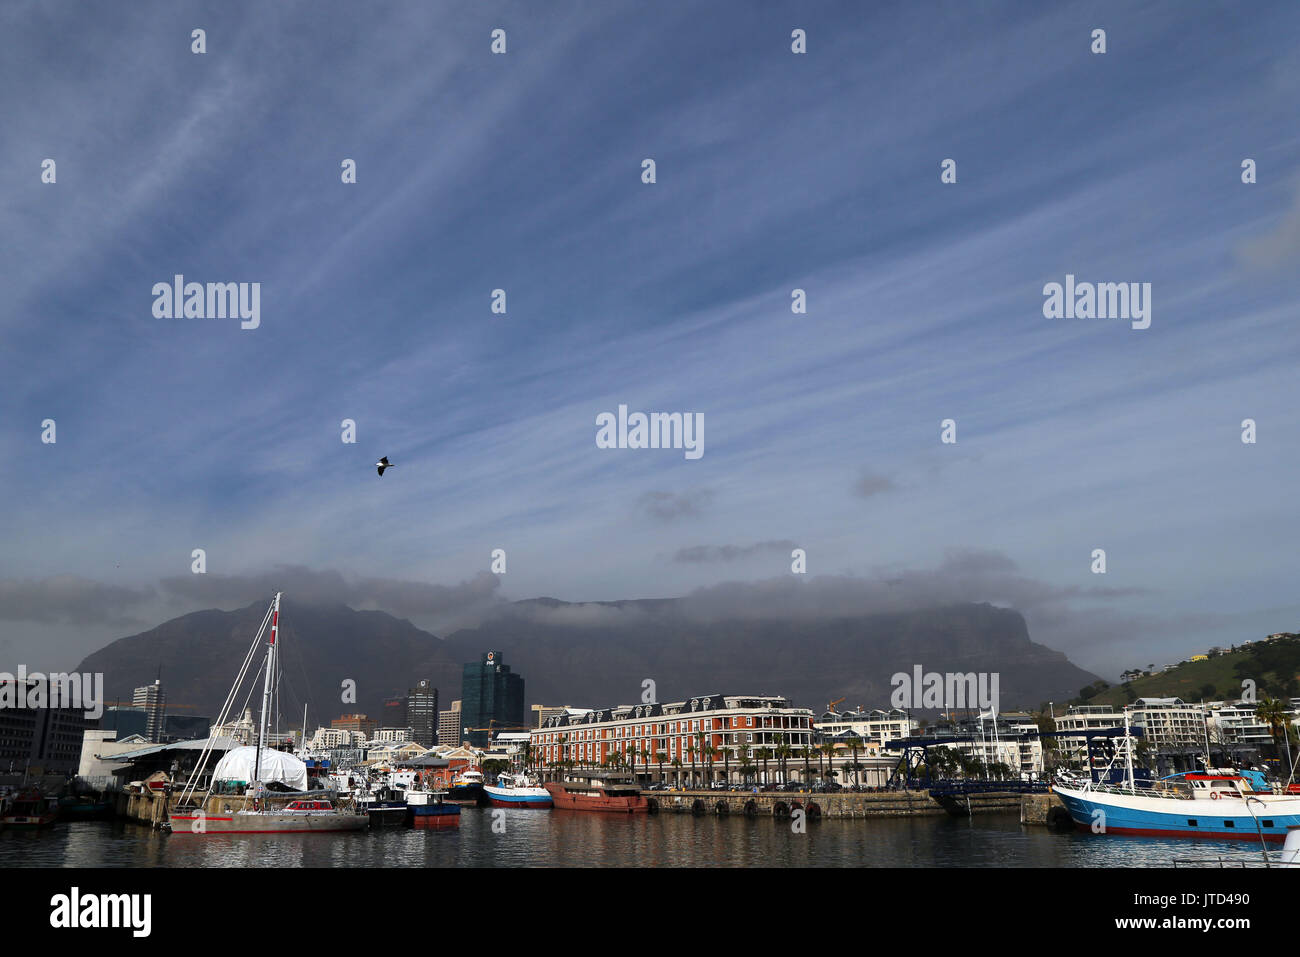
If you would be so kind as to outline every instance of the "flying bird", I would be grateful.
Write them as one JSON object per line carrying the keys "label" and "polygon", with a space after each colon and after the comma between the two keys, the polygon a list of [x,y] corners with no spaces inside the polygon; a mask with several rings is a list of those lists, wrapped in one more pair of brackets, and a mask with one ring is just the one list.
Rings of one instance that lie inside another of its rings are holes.
{"label": "flying bird", "polygon": [[379,477],[382,477],[386,468],[394,467],[392,463],[389,462],[386,456],[380,459],[376,464]]}

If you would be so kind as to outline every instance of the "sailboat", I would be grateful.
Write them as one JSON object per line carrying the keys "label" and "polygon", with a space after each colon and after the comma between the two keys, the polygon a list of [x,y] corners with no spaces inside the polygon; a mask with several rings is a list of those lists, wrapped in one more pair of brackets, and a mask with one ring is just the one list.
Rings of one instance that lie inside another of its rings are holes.
{"label": "sailboat", "polygon": [[[278,648],[277,643],[281,595],[277,592],[217,720],[217,727],[224,726],[269,622],[261,718],[257,745],[230,750],[213,769],[212,782],[234,782],[245,789],[242,805],[236,808],[211,791],[201,800],[196,799],[195,786],[213,751],[214,739],[211,735],[170,819],[173,834],[289,833],[353,831],[367,828],[369,816],[356,810],[337,806],[325,791],[307,792],[308,780],[305,762],[290,754],[265,747],[268,725],[273,709]],[[270,782],[300,790],[279,798],[266,788]]]}

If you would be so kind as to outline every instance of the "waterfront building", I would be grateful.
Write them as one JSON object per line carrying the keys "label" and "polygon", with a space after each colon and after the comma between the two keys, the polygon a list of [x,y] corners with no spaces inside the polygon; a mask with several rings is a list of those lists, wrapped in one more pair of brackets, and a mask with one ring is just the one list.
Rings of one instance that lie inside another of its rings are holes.
{"label": "waterfront building", "polygon": [[223,725],[212,725],[209,730],[209,737],[226,737],[234,739],[244,746],[251,746],[254,742],[257,729],[251,709],[246,709],[242,717],[234,721],[229,721]]}
{"label": "waterfront building", "polygon": [[1106,705],[1077,705],[1068,708],[1064,713],[1054,718],[1058,735],[1057,739],[1058,753],[1071,767],[1087,768],[1087,747],[1084,732],[1123,727],[1125,718],[1122,710]]}
{"label": "waterfront building", "polygon": [[331,727],[340,730],[357,731],[367,738],[377,730],[377,723],[363,714],[345,714],[338,718],[331,720]]}
{"label": "waterfront building", "polygon": [[221,737],[215,738],[206,737],[189,741],[150,745],[114,754],[113,774],[119,786],[134,781],[143,781],[160,772],[176,784],[185,782],[200,762],[204,751],[210,747],[212,755],[207,764],[205,777],[209,776],[216,764],[226,751],[239,746],[233,739]]}
{"label": "waterfront building", "polygon": [[1037,723],[1033,716],[1023,712],[1008,712],[999,714],[987,713],[952,721],[931,730],[928,734],[938,738],[951,737],[953,741],[949,747],[970,758],[978,761],[987,769],[1000,765],[1010,769],[1018,778],[1027,780],[1040,778],[1044,772],[1043,748]]}
{"label": "waterfront building", "polygon": [[531,730],[501,732],[495,735],[487,752],[484,756],[484,760],[497,759],[507,760],[512,767],[523,767],[525,755],[531,746]]}
{"label": "waterfront building", "polygon": [[568,706],[547,706],[539,704],[534,704],[530,706],[531,721],[530,728],[540,728],[547,719],[558,715],[564,713],[568,710]]}
{"label": "waterfront building", "polygon": [[343,748],[364,748],[367,738],[363,732],[332,727],[328,728],[317,728],[308,746],[313,752],[333,750]]}
{"label": "waterfront building", "polygon": [[150,743],[141,735],[133,734],[118,738],[117,730],[88,728],[84,733],[80,758],[76,776],[84,783],[102,789],[112,783],[114,771],[121,767],[121,762],[114,760],[114,756],[126,752],[136,751]]}
{"label": "waterfront building", "polygon": [[426,679],[421,679],[415,688],[409,689],[406,701],[406,723],[412,730],[411,740],[428,748],[438,743],[438,690]]}
{"label": "waterfront building", "polygon": [[1180,697],[1166,698],[1139,698],[1129,707],[1133,724],[1141,728],[1152,750],[1162,752],[1197,751],[1204,754],[1207,744],[1206,712],[1203,705],[1185,703]]}
{"label": "waterfront building", "polygon": [[437,744],[441,746],[458,746],[463,743],[461,715],[461,700],[453,700],[450,709],[438,712],[438,725]]}
{"label": "waterfront building", "polygon": [[1239,701],[1235,703],[1216,701],[1207,703],[1207,723],[1212,747],[1222,747],[1235,755],[1247,751],[1259,753],[1260,749],[1270,746],[1273,742],[1270,726],[1256,715],[1256,703]]}
{"label": "waterfront building", "polygon": [[369,749],[367,753],[367,761],[371,763],[391,766],[412,760],[430,751],[413,741],[399,741],[384,744],[378,747]]}
{"label": "waterfront building", "polygon": [[524,679],[511,671],[496,652],[490,651],[484,653],[480,661],[463,665],[461,719],[464,739],[477,747],[485,747],[496,730],[519,730],[524,728]]}
{"label": "waterfront building", "polygon": [[414,729],[410,727],[403,728],[380,728],[371,736],[368,743],[372,746],[387,743],[415,740]]}
{"label": "waterfront building", "polygon": [[740,783],[743,775],[774,782],[781,773],[789,774],[813,747],[813,716],[811,710],[791,707],[787,699],[777,696],[706,695],[677,702],[627,705],[592,711],[573,709],[547,719],[543,726],[530,732],[532,766],[554,777],[566,766],[596,767],[614,764],[629,768],[640,782],[667,779],[679,784],[706,785],[714,780]]}
{"label": "waterfront building", "polygon": [[91,723],[81,707],[16,707],[17,702],[50,702],[63,693],[51,686],[49,678],[25,678],[21,690],[16,679],[0,682],[0,697],[14,704],[0,707],[0,773],[21,773],[60,775],[74,774],[79,766],[84,732]]}
{"label": "waterfront building", "polygon": [[839,712],[829,711],[824,713],[814,725],[817,732],[827,738],[842,740],[850,736],[856,736],[864,742],[884,749],[887,742],[914,735],[919,728],[919,721],[913,718],[905,711],[895,709],[887,711],[878,709],[867,711],[860,710],[856,711]]}
{"label": "waterfront building", "polygon": [[166,697],[159,677],[153,684],[135,688],[133,695],[133,707],[145,713],[145,727],[144,736],[152,743],[161,742],[165,727],[165,709]]}

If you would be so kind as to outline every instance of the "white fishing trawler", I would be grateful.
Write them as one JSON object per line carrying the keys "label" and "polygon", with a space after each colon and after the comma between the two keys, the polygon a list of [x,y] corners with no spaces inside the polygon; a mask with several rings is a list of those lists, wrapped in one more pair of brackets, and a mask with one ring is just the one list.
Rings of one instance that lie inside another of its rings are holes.
{"label": "white fishing trawler", "polygon": [[[262,710],[257,745],[232,749],[215,765],[208,793],[200,797],[195,789],[212,754],[214,739],[210,737],[170,817],[170,830],[175,834],[290,833],[355,831],[368,826],[368,816],[352,807],[342,806],[331,792],[320,790],[309,791],[306,763],[293,755],[265,747],[268,725],[274,703],[278,631],[281,593],[277,593],[249,650],[216,724],[224,727],[268,625]],[[231,809],[215,791],[221,784],[244,792],[241,806]],[[275,793],[268,785],[286,789]]]}
{"label": "white fishing trawler", "polygon": [[1057,781],[1051,790],[1058,795],[1078,827],[1111,834],[1190,838],[1209,838],[1282,842],[1293,828],[1300,827],[1300,796],[1294,784],[1269,783],[1260,771],[1209,768],[1195,772],[1181,772],[1153,782],[1137,780],[1134,769],[1134,741],[1125,710],[1125,735],[1106,770],[1107,779],[1116,763],[1122,761],[1123,777],[1119,783]]}

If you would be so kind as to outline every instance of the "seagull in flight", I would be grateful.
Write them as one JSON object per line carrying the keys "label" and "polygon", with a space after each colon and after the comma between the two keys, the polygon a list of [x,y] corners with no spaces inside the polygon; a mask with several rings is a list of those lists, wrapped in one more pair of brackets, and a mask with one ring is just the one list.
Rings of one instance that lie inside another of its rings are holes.
{"label": "seagull in flight", "polygon": [[393,463],[390,463],[386,456],[380,459],[376,464],[379,477],[382,477],[386,468],[394,467]]}

